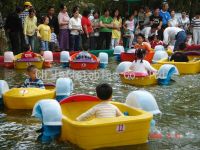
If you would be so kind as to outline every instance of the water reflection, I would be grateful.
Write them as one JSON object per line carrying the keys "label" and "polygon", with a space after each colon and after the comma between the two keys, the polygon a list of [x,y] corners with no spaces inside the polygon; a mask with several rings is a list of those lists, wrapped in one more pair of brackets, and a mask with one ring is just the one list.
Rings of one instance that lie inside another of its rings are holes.
{"label": "water reflection", "polygon": [[[102,69],[97,71],[101,76],[97,79],[89,77],[88,76],[96,72],[91,71],[77,71],[76,73],[84,74],[85,78],[78,79],[76,78],[72,78],[75,87],[74,88],[73,94],[83,93],[88,94],[95,95],[95,89],[96,85],[102,82],[110,83],[113,87],[113,99],[116,101],[124,102],[128,93],[134,90],[143,89],[147,90],[154,94],[160,108],[163,113],[162,116],[156,116],[157,124],[163,135],[164,138],[151,141],[147,144],[114,148],[108,148],[115,150],[134,150],[132,149],[139,150],[178,149],[199,149],[200,145],[200,108],[199,110],[200,103],[199,99],[200,75],[191,75],[187,76],[173,77],[174,82],[169,86],[160,86],[158,85],[150,87],[136,87],[122,84],[118,76],[108,77],[102,75],[102,73],[107,71],[110,72],[115,72],[116,63],[112,60],[107,69],[103,70]],[[79,149],[75,146],[68,143],[53,143],[49,145],[43,145],[35,141],[38,135],[35,131],[40,127],[40,123],[37,119],[31,118],[31,111],[21,110],[9,110],[4,108],[0,110],[0,145],[1,149]],[[18,71],[0,68],[0,79],[4,79],[8,82],[10,87],[17,86],[25,80],[25,71]],[[69,72],[69,69],[62,69],[58,64],[54,68],[48,69],[49,75],[53,74],[54,70],[56,69],[60,72]],[[166,137],[169,133],[172,134],[176,133],[184,136],[180,139],[171,139]],[[55,79],[49,79],[49,78],[44,81],[55,83]]]}

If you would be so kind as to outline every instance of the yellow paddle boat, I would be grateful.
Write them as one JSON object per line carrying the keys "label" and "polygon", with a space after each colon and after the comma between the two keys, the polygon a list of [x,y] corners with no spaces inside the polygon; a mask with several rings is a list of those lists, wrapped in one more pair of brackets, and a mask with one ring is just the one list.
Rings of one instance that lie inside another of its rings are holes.
{"label": "yellow paddle boat", "polygon": [[133,73],[129,72],[126,72],[118,74],[120,75],[120,80],[121,78],[122,83],[133,85],[143,86],[154,85],[158,83],[157,78],[158,77],[154,74],[155,75],[143,76],[135,76]]}
{"label": "yellow paddle boat", "polygon": [[16,55],[14,59],[14,68],[17,69],[26,69],[27,67],[31,65],[35,65],[38,69],[41,69],[43,67],[44,59],[41,55],[37,54],[37,57],[35,58],[27,58],[29,59],[25,58],[22,58],[22,53],[21,53],[17,55]]}
{"label": "yellow paddle boat", "polygon": [[187,62],[179,62],[169,61],[169,60],[165,58],[164,60],[164,58],[155,62],[155,64],[152,64],[153,67],[157,69],[159,69],[162,65],[167,64],[171,64],[177,67],[178,70],[180,74],[196,74],[200,72],[200,53],[195,51],[191,51],[187,52],[177,52],[175,53],[187,55],[187,57],[189,61]]}
{"label": "yellow paddle boat", "polygon": [[178,70],[180,74],[196,74],[200,72],[200,60],[191,60],[188,62],[178,62],[168,61],[168,59],[162,59],[164,60],[157,61],[157,63],[156,64],[152,64],[153,67],[157,69],[159,69],[162,65],[167,64],[171,64],[177,67]]}
{"label": "yellow paddle boat", "polygon": [[53,85],[45,85],[45,88],[47,89],[31,88],[13,88],[3,94],[3,100],[6,107],[10,109],[32,109],[37,101],[41,100],[42,99],[50,98],[51,99],[55,98],[56,93],[55,92],[55,86]]}
{"label": "yellow paddle boat", "polygon": [[90,118],[89,120],[80,122],[76,120],[76,116],[77,117],[81,114],[86,111],[93,106],[99,103],[99,101],[96,97],[92,96],[84,95],[75,95],[77,96],[72,96],[60,102],[63,116],[62,122],[61,137],[60,137],[62,141],[69,141],[75,144],[84,149],[92,149],[104,147],[113,147],[127,145],[131,145],[140,144],[148,142],[148,137],[150,126],[150,122],[152,119],[152,114],[136,108],[132,108],[124,104],[116,102],[110,102],[118,107],[123,113],[128,114],[128,116],[124,116],[113,118]]}

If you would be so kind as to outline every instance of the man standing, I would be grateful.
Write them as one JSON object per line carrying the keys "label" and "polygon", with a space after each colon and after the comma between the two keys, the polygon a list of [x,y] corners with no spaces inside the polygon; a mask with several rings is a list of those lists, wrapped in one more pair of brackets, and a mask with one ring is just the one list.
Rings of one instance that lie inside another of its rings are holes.
{"label": "man standing", "polygon": [[150,17],[151,29],[151,33],[154,33],[159,35],[159,39],[161,39],[162,33],[161,29],[162,25],[162,17],[159,16],[159,11],[160,13],[159,8],[155,8],[154,11],[153,15]]}
{"label": "man standing", "polygon": [[184,30],[180,28],[176,27],[167,27],[164,31],[164,39],[163,41],[165,45],[167,45],[171,42],[170,41],[176,40],[175,43],[174,47],[174,51],[181,50],[185,49],[186,47],[186,42],[187,36]]}
{"label": "man standing", "polygon": [[22,21],[22,25],[24,25],[25,18],[29,15],[29,9],[31,9],[32,5],[31,3],[27,1],[27,2],[24,3],[24,10],[20,15],[20,17]]}
{"label": "man standing", "polygon": [[17,7],[15,12],[13,13],[8,16],[6,21],[5,28],[9,34],[9,38],[11,43],[12,49],[12,51],[15,53],[13,54],[17,54],[21,52],[23,45],[22,34],[23,36],[22,22],[20,18],[19,19],[19,15],[22,13],[22,9],[19,7]]}
{"label": "man standing", "polygon": [[168,22],[171,18],[170,13],[168,11],[169,8],[168,3],[164,2],[162,5],[162,8],[159,15],[162,17],[162,28],[164,29],[168,26]]}
{"label": "man standing", "polygon": [[48,11],[49,25],[48,23],[49,26],[54,28],[54,32],[56,33],[57,36],[59,33],[59,25],[57,16],[53,15],[55,14],[55,8],[53,6],[49,6]]}

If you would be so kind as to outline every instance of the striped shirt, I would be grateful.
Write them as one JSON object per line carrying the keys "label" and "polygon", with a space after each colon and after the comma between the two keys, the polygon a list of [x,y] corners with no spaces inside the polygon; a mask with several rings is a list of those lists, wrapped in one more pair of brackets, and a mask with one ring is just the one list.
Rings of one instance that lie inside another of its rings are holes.
{"label": "striped shirt", "polygon": [[24,25],[25,19],[29,14],[29,11],[28,10],[24,10],[19,16],[20,17],[22,21],[22,25]]}
{"label": "striped shirt", "polygon": [[114,105],[109,103],[110,102],[105,101],[107,102],[102,102],[93,107],[84,113],[80,115],[80,116],[75,119],[78,121],[84,121],[88,119],[92,116],[95,116],[97,118],[110,118],[114,117],[123,116],[122,112]]}
{"label": "striped shirt", "polygon": [[33,80],[29,78],[27,79],[26,79],[22,87],[27,88],[38,88],[45,89],[45,88],[44,84],[42,80],[37,78],[33,81]]}
{"label": "striped shirt", "polygon": [[195,28],[200,28],[200,18],[198,18],[198,19],[194,17],[191,22],[191,23],[194,29]]}
{"label": "striped shirt", "polygon": [[57,39],[57,35],[55,33],[51,33],[51,41],[50,42],[54,43],[58,43]]}

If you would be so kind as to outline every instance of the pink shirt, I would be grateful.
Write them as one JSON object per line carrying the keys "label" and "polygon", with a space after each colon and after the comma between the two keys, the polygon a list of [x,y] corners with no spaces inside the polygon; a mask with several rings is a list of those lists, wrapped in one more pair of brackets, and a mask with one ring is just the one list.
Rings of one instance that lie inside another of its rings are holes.
{"label": "pink shirt", "polygon": [[70,18],[67,12],[66,13],[60,12],[58,16],[59,26],[60,29],[68,29],[68,24],[66,25],[60,25],[63,23],[69,23]]}

